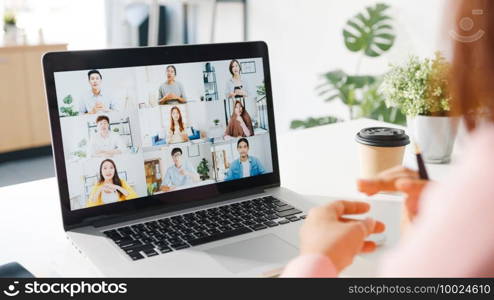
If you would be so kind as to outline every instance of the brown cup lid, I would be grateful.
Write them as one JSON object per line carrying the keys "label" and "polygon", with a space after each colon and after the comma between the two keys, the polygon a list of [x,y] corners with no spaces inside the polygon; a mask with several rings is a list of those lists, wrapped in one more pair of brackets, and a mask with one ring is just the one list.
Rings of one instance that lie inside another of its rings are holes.
{"label": "brown cup lid", "polygon": [[408,145],[410,143],[410,139],[404,130],[395,128],[383,127],[372,127],[368,128],[365,128],[358,132],[356,136],[356,141],[362,144],[379,147],[399,147]]}

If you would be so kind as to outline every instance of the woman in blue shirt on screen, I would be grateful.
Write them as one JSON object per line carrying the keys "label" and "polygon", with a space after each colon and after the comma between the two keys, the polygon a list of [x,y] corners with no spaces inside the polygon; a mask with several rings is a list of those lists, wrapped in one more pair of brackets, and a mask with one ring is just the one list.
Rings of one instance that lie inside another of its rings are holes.
{"label": "woman in blue shirt on screen", "polygon": [[240,138],[237,143],[237,149],[240,155],[240,158],[233,161],[230,166],[225,177],[225,181],[233,180],[238,179],[264,174],[265,170],[260,161],[256,157],[248,155],[249,147],[249,141],[245,138]]}

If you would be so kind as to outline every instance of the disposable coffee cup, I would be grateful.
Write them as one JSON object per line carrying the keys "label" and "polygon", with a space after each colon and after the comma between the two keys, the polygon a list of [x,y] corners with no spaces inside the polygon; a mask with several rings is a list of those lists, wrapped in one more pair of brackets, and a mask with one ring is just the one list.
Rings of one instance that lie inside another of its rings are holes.
{"label": "disposable coffee cup", "polygon": [[406,145],[410,144],[410,139],[404,130],[386,127],[371,127],[362,129],[356,136],[356,140],[360,145],[360,178],[367,179],[375,178],[380,172],[398,165],[402,165]]}

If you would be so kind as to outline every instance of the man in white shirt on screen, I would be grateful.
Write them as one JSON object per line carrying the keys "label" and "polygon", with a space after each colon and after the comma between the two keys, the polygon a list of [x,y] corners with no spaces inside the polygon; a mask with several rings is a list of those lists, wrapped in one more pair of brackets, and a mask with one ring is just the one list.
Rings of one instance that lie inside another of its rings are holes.
{"label": "man in white shirt on screen", "polygon": [[117,102],[110,94],[106,92],[102,92],[102,77],[101,73],[97,70],[90,70],[88,73],[88,80],[90,85],[91,91],[87,95],[83,96],[80,102],[79,111],[80,114],[95,114],[103,112],[118,111]]}
{"label": "man in white shirt on screen", "polygon": [[173,163],[167,170],[164,180],[164,186],[167,188],[161,189],[165,191],[172,190],[184,186],[189,186],[200,181],[200,178],[196,171],[190,165],[187,161],[183,159],[182,154],[181,148],[174,148],[171,152]]}
{"label": "man in white shirt on screen", "polygon": [[124,151],[125,147],[120,136],[110,131],[110,121],[108,117],[104,115],[99,115],[96,120],[97,128],[97,133],[93,135],[91,139],[89,148],[91,157],[112,157],[116,155],[120,154]]}

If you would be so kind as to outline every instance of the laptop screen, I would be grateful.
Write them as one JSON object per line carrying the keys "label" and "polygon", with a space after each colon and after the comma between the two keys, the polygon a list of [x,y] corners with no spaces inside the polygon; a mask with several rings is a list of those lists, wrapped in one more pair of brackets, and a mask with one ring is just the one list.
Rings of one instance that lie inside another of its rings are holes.
{"label": "laptop screen", "polygon": [[66,175],[71,210],[75,210],[132,200],[139,198],[271,173],[273,169],[263,64],[261,57],[239,59],[156,65],[55,72],[54,76],[59,113]]}

